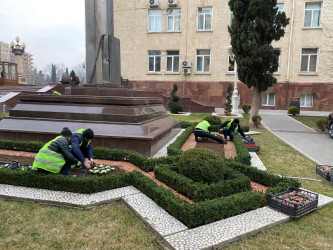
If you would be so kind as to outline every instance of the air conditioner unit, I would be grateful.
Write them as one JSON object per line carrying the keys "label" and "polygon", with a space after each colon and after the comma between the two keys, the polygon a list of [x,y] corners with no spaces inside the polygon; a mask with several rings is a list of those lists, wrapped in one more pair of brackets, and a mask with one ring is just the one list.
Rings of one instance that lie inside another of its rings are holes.
{"label": "air conditioner unit", "polygon": [[185,60],[182,62],[182,66],[185,67],[191,67],[192,66],[191,61],[187,60]]}
{"label": "air conditioner unit", "polygon": [[186,74],[191,74],[191,68],[183,68],[183,73]]}
{"label": "air conditioner unit", "polygon": [[149,0],[149,4],[151,8],[156,7],[160,6],[159,5],[159,1],[157,0]]}
{"label": "air conditioner unit", "polygon": [[170,7],[177,6],[178,2],[178,0],[168,0],[168,3]]}

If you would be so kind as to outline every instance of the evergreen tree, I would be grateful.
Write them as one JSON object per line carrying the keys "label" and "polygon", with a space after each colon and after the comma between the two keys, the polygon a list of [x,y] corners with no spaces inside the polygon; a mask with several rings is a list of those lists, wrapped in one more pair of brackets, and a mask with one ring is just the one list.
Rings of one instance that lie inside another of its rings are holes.
{"label": "evergreen tree", "polygon": [[171,100],[168,101],[168,106],[170,110],[170,112],[176,114],[182,111],[182,106],[177,103],[179,101],[179,97],[174,94],[177,92],[178,88],[176,84],[173,85],[173,90],[171,92]]}
{"label": "evergreen tree", "polygon": [[68,67],[66,67],[66,71],[65,74],[68,75],[69,75]]}
{"label": "evergreen tree", "polygon": [[239,79],[246,84],[249,88],[253,87],[254,91],[252,101],[252,107],[250,115],[250,123],[252,117],[258,114],[260,97],[261,92],[265,91],[277,81],[273,74],[276,70],[278,66],[278,57],[280,53],[279,49],[275,49],[271,46],[272,41],[276,41],[283,37],[285,33],[284,29],[289,23],[289,17],[288,19],[283,11],[278,13],[277,0],[229,0],[229,5],[230,9],[233,13],[232,25],[228,27],[231,38],[232,49],[237,63],[237,71]]}
{"label": "evergreen tree", "polygon": [[56,69],[55,65],[52,64],[51,80],[51,82],[56,83],[57,82],[56,77]]}
{"label": "evergreen tree", "polygon": [[232,104],[231,106],[232,98],[231,100],[232,96],[233,88],[231,84],[229,84],[227,89],[226,102],[225,108],[224,111],[227,116],[228,116],[231,114],[232,108]]}

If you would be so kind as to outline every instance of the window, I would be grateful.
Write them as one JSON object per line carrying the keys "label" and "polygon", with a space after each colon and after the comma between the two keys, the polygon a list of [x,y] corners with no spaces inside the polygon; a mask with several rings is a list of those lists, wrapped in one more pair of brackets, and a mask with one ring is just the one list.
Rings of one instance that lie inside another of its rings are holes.
{"label": "window", "polygon": [[209,72],[210,70],[210,50],[197,50],[196,61],[197,65],[196,70],[197,68],[197,72]]}
{"label": "window", "polygon": [[166,71],[169,72],[179,72],[179,51],[167,51],[167,55],[166,60],[167,58],[166,67]]}
{"label": "window", "polygon": [[[277,61],[278,59],[278,66],[276,71],[274,71],[274,73],[278,73],[280,70],[280,60],[281,54],[278,56]],[[280,50],[279,48],[280,52],[281,53],[281,49]]]}
{"label": "window", "polygon": [[235,70],[234,65],[235,61],[233,59],[232,61],[229,54],[228,57],[228,72],[234,72]]}
{"label": "window", "polygon": [[149,67],[148,71],[151,72],[160,72],[161,68],[161,51],[149,51],[148,54]]}
{"label": "window", "polygon": [[169,9],[168,12],[168,17],[167,21],[168,23],[167,28],[168,26],[168,31],[179,31],[180,29],[181,9]]}
{"label": "window", "polygon": [[162,29],[162,21],[161,23],[162,11],[160,10],[149,10],[149,32],[160,32]]}
{"label": "window", "polygon": [[262,93],[262,106],[275,106],[275,93]]}
{"label": "window", "polygon": [[233,18],[234,16],[233,17],[233,13],[231,10],[230,13],[229,25],[231,28]]}
{"label": "window", "polygon": [[317,65],[318,49],[302,49],[301,62],[301,67],[300,71],[303,72],[316,72],[317,70]]}
{"label": "window", "polygon": [[278,13],[280,13],[284,11],[283,8],[284,10],[284,4],[276,4],[276,6],[278,9]]}
{"label": "window", "polygon": [[304,93],[300,95],[300,107],[313,107],[313,94],[311,93]]}
{"label": "window", "polygon": [[200,30],[211,30],[212,28],[212,8],[210,7],[206,7],[204,8],[198,8],[197,19],[197,29]]}
{"label": "window", "polygon": [[305,6],[304,26],[305,27],[319,27],[320,25],[321,6],[321,3],[306,3]]}

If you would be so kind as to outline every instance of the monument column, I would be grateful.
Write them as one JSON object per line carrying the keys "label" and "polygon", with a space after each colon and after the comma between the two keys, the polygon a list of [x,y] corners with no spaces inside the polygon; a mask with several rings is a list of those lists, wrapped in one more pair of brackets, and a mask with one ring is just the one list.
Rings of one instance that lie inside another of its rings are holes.
{"label": "monument column", "polygon": [[18,83],[21,84],[27,84],[27,78],[24,72],[23,65],[23,56],[26,45],[23,42],[22,45],[19,45],[20,38],[17,35],[16,40],[17,44],[15,45],[13,41],[11,44],[12,51],[13,53],[15,58],[15,62],[17,65],[17,69]]}
{"label": "monument column", "polygon": [[86,67],[87,83],[110,84],[121,85],[120,77],[121,79],[120,62],[120,40],[114,37],[113,3],[113,0],[85,0],[85,7],[86,31]]}

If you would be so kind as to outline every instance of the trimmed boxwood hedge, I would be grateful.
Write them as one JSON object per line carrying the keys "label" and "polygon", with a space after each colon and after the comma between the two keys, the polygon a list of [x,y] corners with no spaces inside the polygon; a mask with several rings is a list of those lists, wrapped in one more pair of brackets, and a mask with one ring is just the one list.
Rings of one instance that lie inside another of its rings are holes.
{"label": "trimmed boxwood hedge", "polygon": [[238,172],[226,172],[225,180],[220,181],[209,184],[205,184],[200,182],[196,182],[186,177],[178,172],[178,166],[161,165],[153,170],[156,178],[178,192],[184,195],[188,198],[195,202],[198,202],[218,198],[224,196],[229,196],[229,195],[251,190],[251,182],[250,178]]}
{"label": "trimmed boxwood hedge", "polygon": [[167,154],[170,156],[180,155],[182,153],[181,148],[189,137],[193,132],[194,131],[194,127],[192,126],[187,128],[186,128],[184,132],[178,137],[177,138],[175,142],[171,144],[167,147]]}

